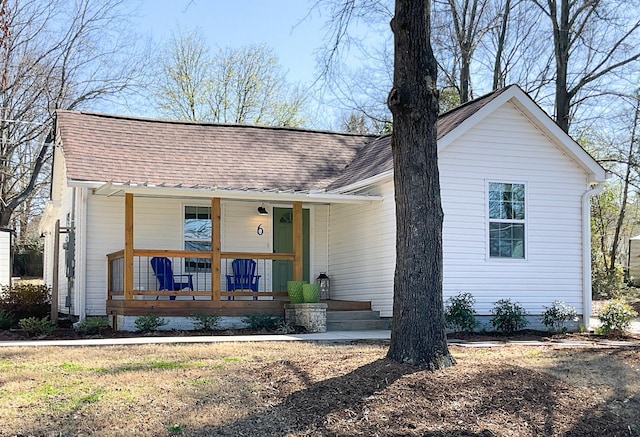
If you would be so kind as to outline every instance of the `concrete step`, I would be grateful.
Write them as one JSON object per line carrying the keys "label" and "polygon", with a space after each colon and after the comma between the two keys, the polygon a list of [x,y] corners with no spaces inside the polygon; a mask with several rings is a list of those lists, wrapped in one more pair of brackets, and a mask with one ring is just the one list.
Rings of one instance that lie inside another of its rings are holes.
{"label": "concrete step", "polygon": [[355,320],[378,320],[380,317],[380,311],[355,310],[357,311],[332,311],[328,310],[326,314],[327,314],[327,321]]}
{"label": "concrete step", "polygon": [[331,322],[327,321],[327,331],[355,331],[378,330],[386,330],[390,329],[390,320],[377,319],[379,320],[347,320],[333,321]]}
{"label": "concrete step", "polygon": [[368,330],[383,330],[390,329],[390,320],[386,319],[381,319],[379,311],[367,311],[360,310],[356,311],[327,311],[327,331],[345,331]]}

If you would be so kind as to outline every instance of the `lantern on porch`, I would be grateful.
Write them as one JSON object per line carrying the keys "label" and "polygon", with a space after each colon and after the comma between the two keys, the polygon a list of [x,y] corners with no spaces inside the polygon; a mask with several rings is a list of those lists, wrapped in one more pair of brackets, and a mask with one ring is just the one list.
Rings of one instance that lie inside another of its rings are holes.
{"label": "lantern on porch", "polygon": [[320,299],[325,300],[330,299],[330,279],[325,272],[321,272],[319,276],[316,278],[316,282],[319,287],[320,291]]}

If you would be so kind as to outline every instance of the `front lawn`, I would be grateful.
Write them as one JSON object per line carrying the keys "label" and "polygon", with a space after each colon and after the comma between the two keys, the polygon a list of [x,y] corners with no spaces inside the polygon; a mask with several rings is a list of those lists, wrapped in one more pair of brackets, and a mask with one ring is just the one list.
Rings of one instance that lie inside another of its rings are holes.
{"label": "front lawn", "polygon": [[285,342],[64,348],[40,347],[0,348],[0,436],[160,436],[167,435],[206,436],[218,435],[241,436],[376,435],[441,436],[640,435],[640,348],[541,346],[536,347],[506,346],[489,349],[450,347],[459,365],[435,374],[385,360],[386,343],[328,344]]}

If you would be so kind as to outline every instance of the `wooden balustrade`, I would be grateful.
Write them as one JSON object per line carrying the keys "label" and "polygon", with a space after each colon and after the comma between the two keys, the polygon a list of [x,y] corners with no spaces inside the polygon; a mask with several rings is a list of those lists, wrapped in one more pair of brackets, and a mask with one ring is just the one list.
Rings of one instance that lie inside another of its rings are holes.
{"label": "wooden balustrade", "polygon": [[[130,254],[131,260],[127,263],[127,254],[124,249],[107,255],[108,293],[108,300],[121,296],[123,300],[145,299],[162,296],[184,296],[215,301],[240,297],[287,297],[287,292],[270,290],[270,267],[267,261],[295,261],[295,255],[291,253],[268,253],[246,252],[211,252],[176,250],[133,249]],[[237,258],[246,258],[258,260],[257,274],[262,276],[261,290],[255,292],[250,290],[230,291],[221,289],[223,273],[231,274],[228,266],[230,261]],[[165,257],[172,260],[173,275],[190,275],[193,282],[194,290],[184,289],[179,291],[165,290],[157,290],[157,281],[150,263],[152,257]],[[127,294],[127,285],[132,289]],[[204,262],[195,260],[209,260]]]}

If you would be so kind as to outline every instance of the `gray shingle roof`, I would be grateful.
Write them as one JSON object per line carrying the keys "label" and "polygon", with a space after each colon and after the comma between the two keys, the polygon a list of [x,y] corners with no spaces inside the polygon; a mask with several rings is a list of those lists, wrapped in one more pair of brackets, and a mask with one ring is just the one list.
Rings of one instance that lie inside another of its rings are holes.
{"label": "gray shingle roof", "polygon": [[[192,186],[270,190],[318,190],[344,187],[392,169],[391,135],[374,136],[285,128],[184,122],[126,117],[86,112],[65,111],[59,110],[56,117],[57,133],[62,145],[69,179],[83,181]],[[438,139],[442,138],[508,88],[503,88],[459,107],[440,116],[438,120]]]}
{"label": "gray shingle roof", "polygon": [[345,134],[297,129],[152,120],[82,112],[57,111],[57,133],[62,145],[69,179],[82,181],[125,182],[209,187],[296,190],[322,189],[338,177],[355,155],[373,136]]}
{"label": "gray shingle roof", "polygon": [[[329,190],[341,188],[380,174],[393,168],[393,160],[391,144],[391,134],[378,138],[359,150],[356,156],[341,175],[328,188]],[[445,136],[478,111],[510,87],[506,87],[464,104],[439,116],[437,123],[437,134],[438,140]]]}

